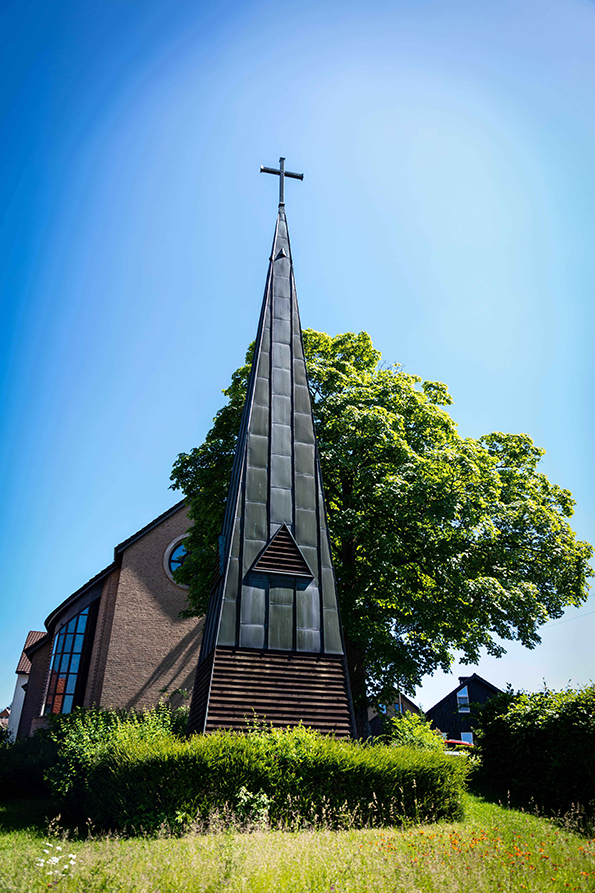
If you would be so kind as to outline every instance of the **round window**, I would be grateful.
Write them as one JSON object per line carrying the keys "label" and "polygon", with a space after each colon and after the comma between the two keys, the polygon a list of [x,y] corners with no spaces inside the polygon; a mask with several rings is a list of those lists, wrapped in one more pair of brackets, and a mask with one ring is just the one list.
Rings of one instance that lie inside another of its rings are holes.
{"label": "round window", "polygon": [[188,589],[188,586],[177,582],[174,577],[174,572],[178,570],[184,563],[188,555],[188,551],[184,543],[187,534],[183,534],[171,542],[165,550],[163,557],[163,567],[166,574],[172,582],[184,589]]}
{"label": "round window", "polygon": [[187,557],[188,552],[183,543],[180,543],[172,550],[169,556],[169,569],[172,574],[182,566]]}

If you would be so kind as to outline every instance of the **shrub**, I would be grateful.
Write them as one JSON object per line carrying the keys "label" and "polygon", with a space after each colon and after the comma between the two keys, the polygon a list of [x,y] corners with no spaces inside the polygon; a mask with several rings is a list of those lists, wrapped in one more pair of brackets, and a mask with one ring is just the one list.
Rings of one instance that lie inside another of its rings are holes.
{"label": "shrub", "polygon": [[381,741],[396,746],[405,746],[438,751],[444,751],[444,740],[439,732],[432,728],[425,716],[407,712],[385,719]]}
{"label": "shrub", "polygon": [[8,747],[8,746],[11,741],[11,736],[7,727],[0,725],[0,749]]}
{"label": "shrub", "polygon": [[480,779],[495,787],[501,792],[509,791],[512,796],[527,803],[533,801],[541,808],[564,812],[578,804],[592,813],[595,800],[595,685],[591,685],[577,691],[554,692],[546,690],[537,693],[507,692],[492,699],[481,708],[476,725],[477,754],[480,759]]}
{"label": "shrub", "polygon": [[453,760],[440,752],[380,745],[366,745],[325,736],[300,726],[293,729],[258,729],[248,733],[222,732],[179,739],[151,710],[139,718],[80,712],[59,730],[59,759],[48,777],[55,794],[80,817],[106,828],[125,830],[154,830],[162,825],[182,829],[194,821],[208,823],[214,813],[267,822],[276,827],[325,824],[333,827],[459,817],[466,769],[461,760]]}
{"label": "shrub", "polygon": [[189,709],[183,708],[172,711],[167,705],[161,704],[153,710],[143,713],[121,710],[76,710],[70,715],[48,716],[49,728],[37,731],[33,736],[19,739],[0,748],[0,797],[22,797],[45,796],[60,789],[60,782],[54,779],[54,774],[73,772],[73,777],[78,779],[88,753],[99,748],[108,741],[111,730],[118,724],[145,723],[150,729],[162,729],[173,735],[184,736]]}
{"label": "shrub", "polygon": [[50,717],[50,737],[57,749],[57,759],[45,776],[55,796],[76,797],[79,789],[83,790],[87,782],[87,776],[92,767],[102,759],[116,741],[137,730],[139,738],[149,743],[160,738],[176,740],[184,737],[189,713],[185,707],[173,712],[168,705],[162,703],[146,711],[132,711],[123,709],[77,708],[70,714]]}
{"label": "shrub", "polygon": [[47,730],[40,730],[31,737],[17,740],[0,749],[0,797],[19,797],[48,796],[49,788],[45,780],[45,775],[52,765],[57,755],[58,749],[57,745],[51,738]]}

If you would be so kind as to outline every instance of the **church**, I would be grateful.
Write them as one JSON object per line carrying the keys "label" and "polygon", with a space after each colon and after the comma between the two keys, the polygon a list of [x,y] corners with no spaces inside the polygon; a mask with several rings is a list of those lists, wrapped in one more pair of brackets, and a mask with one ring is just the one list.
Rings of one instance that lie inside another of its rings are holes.
{"label": "church", "polygon": [[70,713],[75,706],[99,706],[133,709],[150,707],[167,698],[179,706],[185,693],[192,690],[203,628],[202,620],[180,618],[180,614],[187,606],[185,589],[174,581],[173,572],[184,557],[183,541],[189,525],[184,502],[180,502],[115,547],[113,561],[53,610],[45,621],[46,630],[29,633],[17,670],[17,682],[9,726],[14,737],[28,736],[44,725],[48,714]]}
{"label": "church", "polygon": [[186,605],[185,588],[176,583],[173,574],[185,556],[184,540],[189,524],[184,502],[179,503],[114,548],[114,561],[58,606],[45,621],[45,632],[31,631],[19,664],[11,725],[14,736],[28,736],[47,723],[47,715],[69,713],[78,705],[138,709],[149,707],[167,697],[174,705],[192,691],[189,732],[242,728],[255,716],[282,727],[299,723],[347,737],[356,734],[304,354],[284,199],[285,177],[303,180],[303,175],[285,171],[283,157],[278,169],[260,168],[279,177],[279,206],[252,366],[227,501],[216,571],[206,618],[181,618]]}

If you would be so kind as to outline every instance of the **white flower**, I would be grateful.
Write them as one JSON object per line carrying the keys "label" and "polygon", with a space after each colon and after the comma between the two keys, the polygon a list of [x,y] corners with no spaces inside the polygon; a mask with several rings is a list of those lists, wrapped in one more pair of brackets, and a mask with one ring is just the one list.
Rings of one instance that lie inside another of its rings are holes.
{"label": "white flower", "polygon": [[58,846],[55,848],[59,851],[63,850],[62,849],[62,847]]}

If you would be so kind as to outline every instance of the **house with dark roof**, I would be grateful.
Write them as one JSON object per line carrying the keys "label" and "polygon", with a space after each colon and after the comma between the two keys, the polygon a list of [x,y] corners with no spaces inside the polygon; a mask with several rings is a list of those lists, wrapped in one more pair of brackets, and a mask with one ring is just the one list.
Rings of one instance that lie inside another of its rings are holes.
{"label": "house with dark roof", "polygon": [[440,731],[448,740],[462,741],[473,745],[473,721],[474,707],[482,704],[502,691],[479,675],[474,673],[470,676],[460,676],[458,686],[427,711],[426,715],[434,727]]}
{"label": "house with dark roof", "polygon": [[14,737],[26,737],[46,724],[48,714],[70,713],[75,706],[94,706],[142,709],[156,704],[166,696],[179,704],[192,688],[204,622],[196,618],[181,618],[180,614],[187,606],[185,588],[174,581],[173,572],[185,558],[184,541],[189,525],[185,503],[181,501],[115,548],[114,561],[56,607],[45,620],[45,631],[29,632],[17,669],[17,681],[9,726]]}

